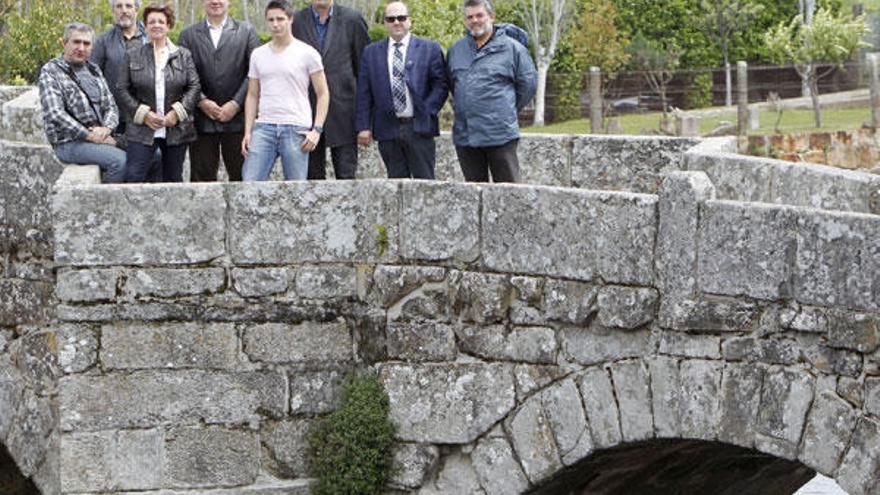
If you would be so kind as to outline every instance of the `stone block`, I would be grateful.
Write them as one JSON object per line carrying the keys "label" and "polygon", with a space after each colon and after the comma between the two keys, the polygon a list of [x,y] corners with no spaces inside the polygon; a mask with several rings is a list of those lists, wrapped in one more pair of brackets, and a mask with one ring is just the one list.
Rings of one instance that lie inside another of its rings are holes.
{"label": "stone block", "polygon": [[639,357],[649,354],[651,347],[651,338],[650,331],[646,329],[626,332],[618,329],[609,329],[595,325],[589,328],[563,328],[559,334],[559,338],[564,355],[570,360],[585,365],[595,364],[622,359]]}
{"label": "stone block", "polygon": [[373,296],[381,306],[388,307],[416,289],[426,283],[440,282],[446,277],[445,269],[438,267],[402,266],[378,265],[374,271],[373,276]]}
{"label": "stone block", "polygon": [[677,300],[666,298],[661,301],[658,318],[660,326],[677,330],[698,330],[727,332],[732,331],[743,331],[750,325],[758,313],[758,308],[754,303],[732,299],[723,299]]}
{"label": "stone block", "polygon": [[700,210],[698,265],[698,284],[701,291],[716,294],[774,300],[790,297],[792,293],[792,279],[796,246],[796,211],[790,208],[759,204],[751,204],[723,201],[707,201]]}
{"label": "stone block", "polygon": [[332,412],[335,408],[340,389],[344,376],[341,371],[331,370],[329,371],[297,371],[289,374],[290,390],[290,411],[291,415],[310,414],[322,414]]}
{"label": "stone block", "polygon": [[189,269],[175,269],[154,268],[135,270],[128,274],[125,289],[136,297],[150,296],[163,297],[170,297],[201,294],[217,292],[224,287],[226,275],[223,268]]}
{"label": "stone block", "polygon": [[863,367],[863,357],[860,353],[839,349],[835,349],[822,345],[815,345],[806,349],[804,353],[806,357],[816,370],[829,374],[840,376],[858,377],[861,375]]}
{"label": "stone block", "polygon": [[754,448],[754,426],[759,405],[761,387],[764,373],[762,368],[749,364],[740,364],[728,363],[724,366],[721,384],[720,411],[720,416],[718,428],[718,439],[725,442],[747,448]]}
{"label": "stone block", "polygon": [[175,185],[154,185],[146,187],[100,186],[58,189],[53,197],[52,210],[54,216],[55,260],[59,265],[89,266],[112,265],[171,265],[209,262],[225,253],[225,220],[226,208],[222,184],[194,184],[185,186]]}
{"label": "stone block", "polygon": [[732,337],[724,340],[721,347],[723,356],[726,360],[741,361],[758,361],[773,364],[795,364],[802,358],[799,342],[789,339],[760,339],[752,337]]}
{"label": "stone block", "polygon": [[401,364],[383,365],[380,369],[380,378],[390,399],[390,417],[398,426],[397,436],[400,440],[434,443],[469,443],[487,431],[514,407],[515,395],[512,367],[501,364],[458,363],[454,364],[432,364],[415,365]]}
{"label": "stone block", "polygon": [[591,432],[594,448],[599,449],[614,447],[622,442],[622,436],[620,425],[618,404],[614,395],[614,389],[607,371],[601,368],[591,368],[581,376],[578,383]]}
{"label": "stone block", "polygon": [[57,388],[57,379],[62,373],[57,361],[57,336],[53,332],[41,328],[30,330],[10,345],[10,356],[18,368],[24,385],[38,395],[43,396],[55,395]]}
{"label": "stone block", "polygon": [[185,368],[231,369],[240,365],[237,331],[232,323],[204,323],[200,322],[170,323],[158,324],[125,324],[105,325],[101,326],[101,347],[99,359],[104,369]]}
{"label": "stone block", "polygon": [[99,491],[107,491],[113,489],[110,458],[113,441],[113,432],[106,431],[91,433],[75,433],[62,436],[60,462],[60,474],[62,492],[67,493]]}
{"label": "stone block", "polygon": [[663,331],[659,337],[659,353],[669,355],[691,358],[720,359],[721,355],[721,341],[720,337],[709,335],[693,334],[674,331]]}
{"label": "stone block", "polygon": [[57,359],[58,365],[64,373],[77,373],[85,371],[90,368],[97,362],[98,346],[97,332],[87,325],[61,324],[52,328],[57,346]]}
{"label": "stone block", "polygon": [[821,473],[830,474],[835,472],[849,443],[850,437],[856,425],[857,413],[852,406],[832,392],[825,391],[818,394],[814,403],[808,415],[799,459],[809,466]]}
{"label": "stone block", "polygon": [[356,297],[358,293],[357,288],[357,270],[354,266],[346,265],[307,265],[299,268],[296,274],[295,283],[296,292],[301,297],[318,299]]}
{"label": "stone block", "polygon": [[503,275],[491,274],[476,272],[453,272],[450,276],[450,286],[451,302],[453,309],[464,322],[489,323],[499,322],[506,317],[509,308],[511,288],[507,277]]}
{"label": "stone block", "polygon": [[35,87],[31,87],[4,103],[0,115],[0,138],[8,140],[44,144],[48,142],[43,128],[43,118],[38,89]]}
{"label": "stone block", "polygon": [[386,335],[387,353],[390,358],[411,361],[453,361],[457,354],[454,329],[452,325],[433,321],[416,321],[409,323],[390,322],[386,328]]}
{"label": "stone block", "polygon": [[51,302],[53,288],[49,283],[12,279],[0,279],[0,294],[4,295],[0,300],[0,326],[10,327],[25,324],[43,322],[49,319],[51,312]]}
{"label": "stone block", "polygon": [[27,228],[51,226],[52,220],[49,209],[49,203],[53,184],[62,173],[63,165],[54,157],[54,153],[49,146],[6,141],[0,140],[0,173],[4,179],[0,187],[0,224]]}
{"label": "stone block", "polygon": [[880,294],[874,274],[880,272],[880,246],[875,242],[880,234],[880,217],[840,212],[812,211],[801,213],[798,219],[795,296],[799,302],[826,306],[845,306],[858,310],[875,310],[880,308]]}
{"label": "stone block", "polygon": [[435,467],[440,456],[439,448],[435,445],[411,443],[399,443],[394,450],[394,464],[397,468],[390,480],[391,484],[405,488],[417,488],[422,486],[429,472]]}
{"label": "stone block", "polygon": [[89,165],[65,164],[62,172],[55,183],[55,187],[63,188],[67,187],[95,185],[101,183],[101,171],[99,165]]}
{"label": "stone block", "polygon": [[574,464],[586,457],[593,451],[593,445],[590,428],[587,422],[580,394],[574,379],[567,379],[549,387],[541,392],[540,396],[545,417],[550,426],[559,455],[564,465],[569,466]]}
{"label": "stone block", "polygon": [[739,155],[730,149],[722,152],[689,152],[685,154],[688,170],[705,172],[717,191],[717,197],[720,199],[751,202],[774,203],[771,198],[771,187],[777,162],[764,158]]}
{"label": "stone block", "polygon": [[681,382],[678,361],[667,357],[651,357],[646,360],[651,377],[650,383],[655,432],[658,438],[676,438],[680,436],[681,428],[681,409],[679,405],[681,390]]}
{"label": "stone block", "polygon": [[25,389],[4,442],[7,450],[23,476],[28,477],[34,474],[46,457],[51,433],[57,426],[57,407],[52,399],[39,397]]}
{"label": "stone block", "polygon": [[114,269],[97,269],[91,270],[62,271],[58,273],[55,289],[55,297],[63,301],[80,302],[111,301],[115,299],[117,282],[119,271]]}
{"label": "stone block", "polygon": [[597,298],[599,311],[597,317],[600,324],[607,327],[613,327],[627,329],[633,329],[641,326],[653,320],[657,305],[658,295],[655,289],[648,288],[639,288],[607,286],[600,290]]}
{"label": "stone block", "polygon": [[572,145],[572,140],[571,136],[553,135],[537,135],[521,134],[517,150],[520,166],[521,182],[528,184],[552,186],[571,186],[571,177],[570,152]]}
{"label": "stone block", "polygon": [[118,493],[118,490],[145,490],[162,488],[164,477],[162,462],[164,458],[164,429],[152,429],[150,430],[129,430],[68,433],[60,436],[60,461],[59,474],[62,493],[99,492],[111,492]]}
{"label": "stone block", "polygon": [[60,424],[62,431],[93,431],[118,428],[147,428],[161,424],[207,423],[240,424],[258,421],[261,416],[278,417],[287,412],[286,395],[287,383],[283,374],[272,372],[246,372],[234,373],[193,370],[165,371],[144,370],[123,374],[114,373],[102,376],[72,375],[61,378],[59,389]]}
{"label": "stone block", "polygon": [[590,281],[600,277],[610,283],[649,285],[653,278],[653,249],[656,227],[656,198],[643,195],[525,187],[513,185],[488,187],[483,190],[482,233],[482,252],[485,266],[492,270]]}
{"label": "stone block", "polygon": [[525,402],[506,422],[505,426],[508,431],[518,458],[525,474],[532,483],[541,483],[563,467],[554,437],[554,433],[544,413],[541,400],[538,395]]}
{"label": "stone block", "polygon": [[700,360],[685,360],[680,363],[679,372],[681,386],[680,400],[681,433],[683,438],[707,440],[714,440],[717,435],[717,420],[719,409],[722,366],[719,362]]}
{"label": "stone block", "polygon": [[292,418],[279,421],[267,422],[262,425],[260,433],[260,440],[263,446],[263,456],[262,463],[265,468],[276,477],[288,479],[309,477],[307,454],[309,450],[307,435],[315,425],[315,420],[307,419]]}
{"label": "stone block", "polygon": [[851,350],[863,353],[870,353],[877,349],[880,344],[880,321],[872,314],[836,310],[828,313],[828,345],[832,347]]}
{"label": "stone block", "polygon": [[268,296],[283,293],[288,289],[292,277],[292,273],[290,269],[281,267],[273,268],[232,268],[232,274],[233,286],[238,293],[244,297],[257,297]]}
{"label": "stone block", "polygon": [[764,451],[777,449],[778,452],[769,452],[789,459],[796,458],[798,446],[800,442],[806,420],[806,416],[813,398],[815,381],[807,372],[784,369],[771,369],[765,374],[756,426],[756,446]]}
{"label": "stone block", "polygon": [[476,260],[479,256],[481,187],[473,184],[451,183],[420,181],[409,181],[401,183],[400,255],[407,259],[432,261],[453,260],[468,262]]}
{"label": "stone block", "polygon": [[828,330],[829,324],[825,309],[798,305],[793,308],[783,308],[780,312],[780,323],[783,328],[806,333],[824,333]]}
{"label": "stone block", "polygon": [[293,363],[335,365],[340,362],[352,361],[353,355],[352,341],[348,326],[343,319],[327,323],[307,322],[295,325],[280,323],[255,324],[246,330],[243,339],[244,352],[254,361],[274,363]]}
{"label": "stone block", "polygon": [[248,485],[254,482],[260,470],[260,452],[259,435],[252,431],[230,429],[219,427],[178,427],[169,431],[166,436],[165,447],[166,455],[164,465],[167,486],[177,488],[189,488]]}
{"label": "stone block", "polygon": [[529,486],[528,480],[523,472],[521,467],[514,457],[512,448],[506,438],[486,438],[479,441],[470,456],[480,484],[486,495],[506,495],[525,492]]}
{"label": "stone block", "polygon": [[856,173],[838,168],[806,163],[792,163],[778,162],[773,165],[774,180],[770,182],[770,202],[788,204],[826,210],[852,211],[866,213],[876,213],[871,211],[870,198],[872,190],[876,190],[876,185],[869,174]]}
{"label": "stone block", "polygon": [[519,364],[514,367],[514,373],[516,388],[516,393],[517,403],[521,403],[534,392],[546,386],[562,377],[565,373],[563,369],[558,366],[546,365],[539,365]]}
{"label": "stone block", "polygon": [[512,276],[510,280],[515,292],[515,296],[518,300],[533,303],[540,303],[544,290],[544,278],[521,276]]}
{"label": "stone block", "polygon": [[[836,391],[839,396],[858,407],[862,407],[865,403],[865,392],[862,385],[858,379],[847,377],[840,377],[837,384]],[[880,410],[880,403],[878,403],[874,412],[877,415]],[[880,400],[879,396],[876,400]]]}
{"label": "stone block", "polygon": [[288,182],[228,185],[230,216],[229,246],[233,262],[237,264],[293,263],[310,262],[380,262],[394,260],[398,254],[398,184],[392,181]]}
{"label": "stone block", "polygon": [[880,416],[880,377],[866,377],[864,383],[864,398],[865,402],[864,407],[868,413]]}
{"label": "stone block", "polygon": [[876,493],[880,486],[877,479],[877,473],[880,468],[880,451],[876,448],[880,443],[880,423],[877,419],[863,416],[859,420],[852,437],[850,444],[836,475],[836,480],[847,493],[853,495],[870,495]]}
{"label": "stone block", "polygon": [[0,359],[0,438],[6,439],[10,428],[12,424],[16,419],[16,413],[23,398],[22,393],[24,386],[20,373],[15,367],[8,355]]}
{"label": "stone block", "polygon": [[479,326],[463,324],[457,331],[460,348],[462,352],[476,355],[485,359],[515,361],[539,364],[543,363],[547,364],[556,362],[557,344],[554,329],[543,327],[514,327],[509,329],[502,325]]}
{"label": "stone block", "polygon": [[478,494],[482,491],[469,455],[457,450],[444,457],[441,461],[441,466],[435,478],[427,483],[417,494],[421,495],[468,494]]}
{"label": "stone block", "polygon": [[117,489],[134,490],[141,490],[161,487],[164,476],[162,463],[165,453],[165,433],[163,429],[153,429],[149,430],[123,430],[116,432],[110,462],[113,484]]}
{"label": "stone block", "polygon": [[642,361],[619,361],[611,365],[610,369],[619,411],[622,437],[624,442],[634,442],[653,438],[654,432],[650,385],[650,376],[648,370]]}
{"label": "stone block", "polygon": [[595,285],[572,281],[547,279],[544,284],[544,292],[543,315],[546,320],[557,321],[574,324],[582,324],[586,322],[589,316],[597,311],[596,298],[598,291]]}

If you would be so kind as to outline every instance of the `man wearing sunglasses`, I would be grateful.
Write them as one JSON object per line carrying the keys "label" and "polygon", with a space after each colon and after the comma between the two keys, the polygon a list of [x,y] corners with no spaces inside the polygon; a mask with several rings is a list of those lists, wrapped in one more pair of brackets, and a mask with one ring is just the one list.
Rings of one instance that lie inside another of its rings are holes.
{"label": "man wearing sunglasses", "polygon": [[386,5],[384,21],[390,37],[367,46],[362,56],[357,88],[356,124],[359,144],[368,146],[375,138],[389,178],[411,178],[434,179],[435,153],[434,137],[439,135],[438,114],[448,95],[444,58],[439,43],[410,35],[411,18],[404,3],[395,1]]}

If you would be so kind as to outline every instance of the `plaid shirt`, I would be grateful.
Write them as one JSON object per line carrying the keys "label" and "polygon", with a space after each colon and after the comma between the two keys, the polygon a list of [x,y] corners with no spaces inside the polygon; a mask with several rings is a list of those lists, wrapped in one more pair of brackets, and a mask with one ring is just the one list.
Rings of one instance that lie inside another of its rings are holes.
{"label": "plaid shirt", "polygon": [[100,70],[94,63],[87,62],[90,71],[96,76],[101,92],[101,99],[99,107],[101,121],[99,122],[86,94],[71,77],[72,67],[59,56],[45,64],[41,69],[38,83],[43,116],[44,126],[48,140],[53,146],[70,141],[85,140],[89,133],[88,127],[103,126],[114,130],[118,123],[118,112],[114,99]]}

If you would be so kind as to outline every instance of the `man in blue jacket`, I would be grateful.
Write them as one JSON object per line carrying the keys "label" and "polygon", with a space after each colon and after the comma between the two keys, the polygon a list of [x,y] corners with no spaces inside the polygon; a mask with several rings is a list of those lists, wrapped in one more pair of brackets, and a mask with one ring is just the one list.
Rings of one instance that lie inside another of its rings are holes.
{"label": "man in blue jacket", "polygon": [[407,6],[397,0],[386,6],[384,20],[389,37],[366,47],[361,58],[356,99],[356,123],[358,144],[369,145],[375,138],[389,178],[411,178],[434,179],[434,168],[436,155],[434,137],[439,135],[438,115],[448,95],[445,64],[439,43],[411,35],[409,31],[412,23]]}
{"label": "man in blue jacket", "polygon": [[448,67],[453,95],[454,114],[453,138],[462,171],[467,181],[488,182],[490,174],[493,182],[518,182],[520,177],[518,159],[516,153],[519,137],[517,113],[531,101],[536,90],[537,72],[526,47],[507,33],[512,30],[521,37],[521,29],[508,25],[504,29],[494,26],[495,14],[490,0],[465,0],[463,8],[465,24],[469,34],[455,43],[448,52]]}

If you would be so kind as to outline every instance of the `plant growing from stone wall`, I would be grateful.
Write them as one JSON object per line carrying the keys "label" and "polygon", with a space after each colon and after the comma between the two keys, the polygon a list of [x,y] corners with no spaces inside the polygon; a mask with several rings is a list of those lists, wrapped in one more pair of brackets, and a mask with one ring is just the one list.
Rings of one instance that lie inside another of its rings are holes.
{"label": "plant growing from stone wall", "polygon": [[377,377],[373,374],[364,373],[351,376],[342,386],[339,407],[316,427],[309,436],[312,474],[317,480],[310,490],[315,495],[368,495],[381,493],[392,473],[393,466],[392,447],[396,428],[389,418],[389,399]]}

